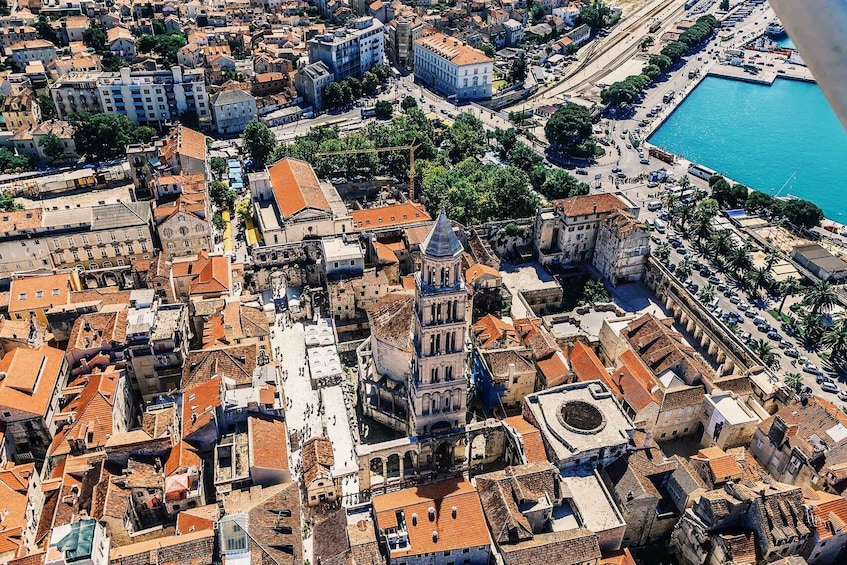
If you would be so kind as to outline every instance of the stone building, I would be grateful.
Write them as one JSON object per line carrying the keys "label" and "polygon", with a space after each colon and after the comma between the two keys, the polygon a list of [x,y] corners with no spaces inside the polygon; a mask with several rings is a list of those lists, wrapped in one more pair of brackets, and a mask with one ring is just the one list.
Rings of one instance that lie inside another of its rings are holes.
{"label": "stone building", "polygon": [[832,466],[843,464],[847,457],[847,417],[838,406],[819,396],[811,396],[800,400],[794,400],[774,415],[760,423],[754,434],[750,448],[754,456],[775,479],[786,483],[801,486],[819,485],[824,477],[828,475]]}
{"label": "stone building", "polygon": [[588,261],[593,258],[600,226],[613,212],[627,211],[634,216],[639,212],[636,205],[626,200],[623,195],[606,193],[572,197],[555,201],[552,208],[540,208],[536,214],[534,230],[534,248],[539,260],[543,264]]}
{"label": "stone building", "polygon": [[634,215],[624,210],[613,210],[608,216],[601,221],[596,241],[594,254],[592,262],[604,278],[614,285],[641,280],[647,255],[649,254],[649,237],[645,225],[637,220]]}

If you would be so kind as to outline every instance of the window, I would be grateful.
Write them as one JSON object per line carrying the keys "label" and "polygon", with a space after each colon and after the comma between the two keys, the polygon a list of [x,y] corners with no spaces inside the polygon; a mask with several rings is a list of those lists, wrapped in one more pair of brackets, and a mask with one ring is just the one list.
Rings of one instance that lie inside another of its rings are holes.
{"label": "window", "polygon": [[27,294],[25,293],[20,293],[19,296],[19,300],[24,301],[22,300],[26,300]]}

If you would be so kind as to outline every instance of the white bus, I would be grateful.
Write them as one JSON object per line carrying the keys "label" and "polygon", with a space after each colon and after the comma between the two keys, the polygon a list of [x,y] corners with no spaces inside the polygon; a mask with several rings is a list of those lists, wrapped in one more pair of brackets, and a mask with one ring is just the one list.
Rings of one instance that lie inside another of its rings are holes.
{"label": "white bus", "polygon": [[650,211],[656,211],[661,209],[663,204],[659,201],[652,201],[647,204],[647,209]]}
{"label": "white bus", "polygon": [[688,169],[688,174],[692,175],[701,179],[708,181],[716,172],[706,167],[696,164],[692,163]]}
{"label": "white bus", "polygon": [[657,218],[658,219],[655,219],[653,223],[655,228],[658,233],[664,234],[666,230],[665,224],[662,220]]}

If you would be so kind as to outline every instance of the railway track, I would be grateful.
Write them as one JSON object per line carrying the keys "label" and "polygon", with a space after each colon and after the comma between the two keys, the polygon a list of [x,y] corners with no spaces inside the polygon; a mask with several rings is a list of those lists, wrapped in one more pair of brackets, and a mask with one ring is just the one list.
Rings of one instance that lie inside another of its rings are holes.
{"label": "railway track", "polygon": [[[676,2],[680,3],[679,8],[665,18],[670,19],[685,11],[684,10],[681,0],[665,0],[627,24],[607,42],[596,41],[590,46],[586,57],[578,66],[556,83],[540,90],[531,97],[530,101],[540,100],[550,93],[562,88],[565,83],[583,71],[605,52],[618,45],[647,22]],[[639,48],[637,42],[630,48],[625,50],[612,61],[601,69],[566,90],[581,92],[585,90],[586,85],[592,83],[609,72],[610,68],[616,66],[629,57]]]}

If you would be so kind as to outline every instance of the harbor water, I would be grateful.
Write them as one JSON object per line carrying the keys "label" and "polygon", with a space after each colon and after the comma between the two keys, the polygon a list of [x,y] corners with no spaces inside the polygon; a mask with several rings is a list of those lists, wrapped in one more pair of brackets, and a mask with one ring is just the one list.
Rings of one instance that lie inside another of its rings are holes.
{"label": "harbor water", "polygon": [[847,134],[816,84],[778,78],[771,87],[718,77],[706,77],[649,139],[653,144],[710,168],[750,187],[774,195],[792,195],[813,201],[822,208],[827,218],[847,224],[847,199],[844,195],[847,187]]}

